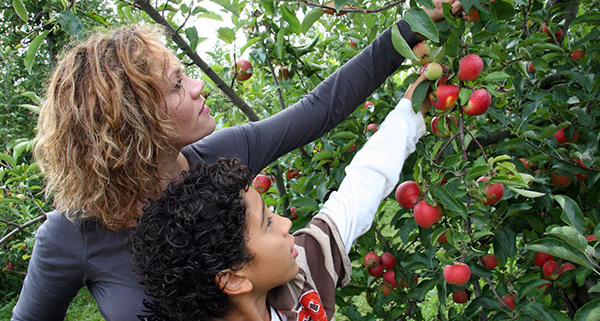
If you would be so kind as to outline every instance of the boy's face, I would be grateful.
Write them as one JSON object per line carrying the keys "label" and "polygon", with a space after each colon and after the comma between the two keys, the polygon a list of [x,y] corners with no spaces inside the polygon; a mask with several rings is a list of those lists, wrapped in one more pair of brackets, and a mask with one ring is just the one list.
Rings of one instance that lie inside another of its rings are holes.
{"label": "boy's face", "polygon": [[273,213],[266,207],[262,198],[252,187],[244,195],[248,210],[247,226],[249,237],[247,244],[249,250],[253,255],[253,259],[241,268],[253,283],[253,291],[267,292],[273,288],[291,281],[299,271],[295,259],[298,253],[294,246],[294,238],[289,232],[291,225],[291,220]]}

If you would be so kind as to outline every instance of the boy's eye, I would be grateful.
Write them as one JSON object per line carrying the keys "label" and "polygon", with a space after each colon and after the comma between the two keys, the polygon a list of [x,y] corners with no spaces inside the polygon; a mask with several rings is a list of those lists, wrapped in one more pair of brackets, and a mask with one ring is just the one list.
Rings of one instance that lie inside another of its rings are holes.
{"label": "boy's eye", "polygon": [[174,86],[175,91],[176,90],[181,88],[182,86],[182,79],[180,76],[179,79],[178,77]]}

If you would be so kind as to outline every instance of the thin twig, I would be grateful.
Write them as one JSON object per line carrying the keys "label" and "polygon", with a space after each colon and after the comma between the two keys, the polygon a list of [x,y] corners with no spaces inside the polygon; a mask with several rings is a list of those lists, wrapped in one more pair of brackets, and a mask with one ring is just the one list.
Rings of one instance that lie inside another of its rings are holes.
{"label": "thin twig", "polygon": [[451,142],[455,139],[456,139],[459,134],[459,132],[458,132],[452,136],[442,147],[434,159],[433,162],[437,164],[438,161],[442,154],[447,148]]}
{"label": "thin twig", "polygon": [[10,239],[13,235],[26,228],[46,218],[46,214],[39,214],[41,215],[19,226],[10,232],[0,240],[0,244],[4,243],[6,240]]}
{"label": "thin twig", "polygon": [[375,232],[380,236],[378,237],[381,237],[389,248],[392,248],[392,245],[389,241],[380,231],[377,227],[374,227]]}
{"label": "thin twig", "polygon": [[486,162],[486,163],[488,162],[488,158],[483,147],[474,135],[466,128],[465,129],[467,132],[472,138],[479,147]]}
{"label": "thin twig", "polygon": [[[320,7],[324,9],[328,9],[330,10],[337,11],[338,14],[343,13],[352,12],[356,12],[365,14],[381,12],[404,3],[406,0],[400,0],[389,3],[381,7],[373,9],[365,9],[350,7],[352,8],[341,8],[340,10],[336,10],[336,8],[306,0],[300,0],[299,2],[303,3],[308,6],[313,7]],[[296,0],[282,0],[285,2],[296,2]]]}
{"label": "thin twig", "polygon": [[[278,96],[281,109],[286,109],[286,106],[283,97],[281,89],[279,86],[279,82],[277,79],[274,68],[273,68],[271,59],[267,59],[267,63],[271,73],[275,86],[277,86],[277,89],[276,89]],[[283,75],[283,70],[282,73]]]}

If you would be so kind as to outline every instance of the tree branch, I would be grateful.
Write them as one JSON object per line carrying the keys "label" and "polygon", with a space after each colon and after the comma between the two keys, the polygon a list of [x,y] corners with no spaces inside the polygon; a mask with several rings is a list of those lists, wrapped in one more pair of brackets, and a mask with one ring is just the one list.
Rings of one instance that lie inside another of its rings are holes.
{"label": "tree branch", "polygon": [[6,241],[12,237],[13,235],[26,228],[46,218],[46,214],[41,214],[41,215],[19,226],[0,239],[0,244],[4,243]]}

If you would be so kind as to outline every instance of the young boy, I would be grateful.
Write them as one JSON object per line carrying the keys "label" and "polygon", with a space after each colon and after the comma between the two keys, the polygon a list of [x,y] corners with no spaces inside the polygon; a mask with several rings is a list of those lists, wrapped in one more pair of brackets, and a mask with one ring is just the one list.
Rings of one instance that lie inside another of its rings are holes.
{"label": "young boy", "polygon": [[252,179],[250,170],[236,161],[223,159],[212,165],[202,166],[184,174],[181,181],[168,187],[161,198],[150,202],[146,207],[131,240],[134,268],[146,290],[156,300],[148,305],[153,315],[139,317],[143,320],[316,320],[333,320],[335,306],[335,288],[348,284],[351,274],[351,265],[347,255],[354,241],[369,229],[380,202],[392,191],[398,180],[404,161],[415,148],[415,144],[426,131],[422,114],[413,112],[410,100],[417,84],[424,79],[422,75],[409,89],[404,97],[346,168],[346,176],[337,191],[331,194],[321,210],[305,228],[289,235],[291,224],[290,220],[273,213],[266,207],[261,197],[250,185]]}

